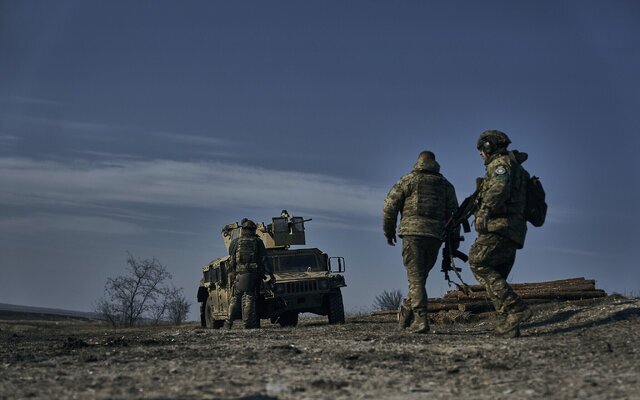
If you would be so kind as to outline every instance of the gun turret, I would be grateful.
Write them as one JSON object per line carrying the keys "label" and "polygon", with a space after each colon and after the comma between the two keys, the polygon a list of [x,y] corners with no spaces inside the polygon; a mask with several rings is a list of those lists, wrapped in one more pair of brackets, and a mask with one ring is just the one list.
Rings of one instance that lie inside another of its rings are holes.
{"label": "gun turret", "polygon": [[[302,217],[290,216],[286,210],[283,210],[280,217],[273,217],[271,224],[265,225],[264,221],[257,225],[256,233],[261,239],[267,249],[280,248],[285,249],[292,245],[302,245],[306,244],[304,223],[313,219],[303,219]],[[241,228],[239,224],[237,222],[223,226],[221,234],[228,252],[231,241],[239,236]]]}

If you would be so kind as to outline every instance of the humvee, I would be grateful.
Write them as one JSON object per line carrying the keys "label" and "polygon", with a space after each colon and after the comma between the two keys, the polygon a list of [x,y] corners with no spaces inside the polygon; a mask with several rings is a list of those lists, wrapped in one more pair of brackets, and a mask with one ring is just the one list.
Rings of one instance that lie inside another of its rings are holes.
{"label": "humvee", "polygon": [[[267,319],[282,326],[297,326],[299,313],[312,313],[327,316],[329,325],[344,323],[345,318],[341,288],[346,286],[343,274],[345,270],[345,262],[343,257],[331,257],[317,248],[290,249],[291,245],[305,245],[305,222],[311,221],[298,217],[291,217],[284,209],[279,217],[274,217],[271,224],[259,223],[256,233],[262,240],[267,250],[267,255],[277,280],[273,286],[265,282],[261,283],[255,306],[256,318],[248,318],[257,322],[257,326],[249,327],[259,327],[261,319]],[[228,316],[233,274],[229,267],[229,255],[213,260],[202,268],[203,275],[198,289],[197,300],[200,304],[201,325],[206,328],[217,329],[221,328]],[[240,225],[236,222],[225,226],[221,233],[228,253],[230,242],[240,235]]]}

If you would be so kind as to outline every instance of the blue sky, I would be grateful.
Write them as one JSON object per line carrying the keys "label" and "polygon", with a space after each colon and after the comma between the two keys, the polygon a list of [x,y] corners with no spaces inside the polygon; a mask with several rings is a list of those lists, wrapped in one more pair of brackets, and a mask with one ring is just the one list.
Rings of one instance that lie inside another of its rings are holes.
{"label": "blue sky", "polygon": [[[87,310],[101,294],[106,278],[123,273],[127,250],[140,257],[157,257],[174,274],[174,282],[194,298],[202,264],[225,253],[218,233],[222,225],[248,217],[263,222],[283,209],[314,220],[306,226],[308,243],[347,260],[345,303],[349,310],[367,309],[381,290],[399,288],[406,293],[406,279],[399,248],[387,247],[381,231],[381,207],[387,191],[412,165],[420,150],[433,150],[461,200],[473,190],[475,177],[485,172],[474,142],[483,129],[501,129],[509,134],[516,149],[530,153],[525,168],[541,177],[548,193],[549,214],[546,226],[530,229],[525,249],[519,252],[511,281],[534,281],[586,276],[608,291],[639,293],[640,277],[635,249],[640,232],[638,153],[640,117],[640,5],[634,1],[488,2],[367,1],[117,2],[79,1],[0,1],[0,302]],[[428,279],[429,296],[439,296],[447,289],[437,265]],[[476,235],[470,234],[462,247],[465,251]],[[474,282],[467,268],[465,279]]]}

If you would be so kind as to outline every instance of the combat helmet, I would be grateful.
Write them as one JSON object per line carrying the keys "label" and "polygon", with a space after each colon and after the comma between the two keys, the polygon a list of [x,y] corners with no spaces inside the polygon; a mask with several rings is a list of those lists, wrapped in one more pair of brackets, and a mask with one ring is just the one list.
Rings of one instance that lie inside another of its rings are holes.
{"label": "combat helmet", "polygon": [[246,218],[243,218],[241,222],[241,227],[244,229],[246,229],[254,231],[257,229],[257,225],[253,221]]}
{"label": "combat helmet", "polygon": [[483,151],[488,154],[491,154],[500,149],[506,149],[511,142],[509,138],[504,132],[497,130],[488,130],[483,132],[482,132],[477,141],[477,149]]}

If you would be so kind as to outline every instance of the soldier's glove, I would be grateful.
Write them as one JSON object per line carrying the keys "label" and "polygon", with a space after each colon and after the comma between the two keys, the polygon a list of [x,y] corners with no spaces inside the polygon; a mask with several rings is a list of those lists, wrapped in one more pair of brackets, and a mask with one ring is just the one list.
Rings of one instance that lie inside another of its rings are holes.
{"label": "soldier's glove", "polygon": [[479,233],[487,233],[488,231],[488,216],[486,212],[487,211],[479,211],[475,216],[475,221],[476,231]]}
{"label": "soldier's glove", "polygon": [[397,244],[397,239],[395,233],[391,233],[393,234],[389,234],[385,235],[387,239],[387,243],[391,246],[395,246],[396,242]]}

